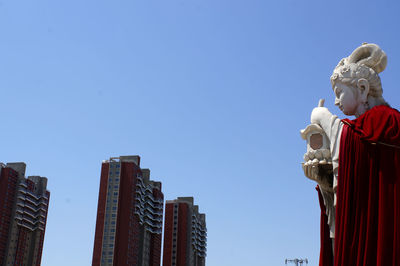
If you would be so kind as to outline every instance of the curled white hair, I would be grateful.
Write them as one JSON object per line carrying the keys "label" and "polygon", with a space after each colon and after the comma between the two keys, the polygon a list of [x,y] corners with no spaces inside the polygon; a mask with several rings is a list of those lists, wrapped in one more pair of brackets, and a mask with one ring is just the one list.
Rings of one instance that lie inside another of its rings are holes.
{"label": "curled white hair", "polygon": [[382,97],[383,91],[380,78],[378,74],[386,68],[387,62],[387,57],[384,51],[377,45],[365,43],[353,51],[353,52],[350,56],[341,60],[334,70],[331,79],[332,87],[338,81],[353,86],[357,86],[358,80],[362,78],[367,80],[369,83],[369,96],[376,98],[383,104],[388,105]]}

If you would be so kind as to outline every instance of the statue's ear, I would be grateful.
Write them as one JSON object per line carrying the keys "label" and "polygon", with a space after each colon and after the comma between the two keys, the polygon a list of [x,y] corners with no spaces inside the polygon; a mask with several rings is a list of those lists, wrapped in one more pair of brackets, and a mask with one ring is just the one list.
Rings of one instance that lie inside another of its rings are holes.
{"label": "statue's ear", "polygon": [[362,78],[358,80],[357,85],[357,86],[360,91],[361,100],[364,102],[366,102],[368,98],[369,89],[370,89],[369,83],[367,79]]}

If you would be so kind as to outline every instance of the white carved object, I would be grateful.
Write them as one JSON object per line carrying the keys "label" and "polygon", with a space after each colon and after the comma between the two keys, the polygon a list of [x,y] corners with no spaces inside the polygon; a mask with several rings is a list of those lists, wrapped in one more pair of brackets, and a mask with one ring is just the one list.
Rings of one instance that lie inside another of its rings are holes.
{"label": "white carved object", "polygon": [[[307,143],[307,151],[303,156],[304,161],[302,164],[303,169],[306,176],[311,179],[318,182],[321,187],[326,190],[330,191],[332,187],[332,159],[329,144],[329,139],[320,125],[312,123],[304,129],[300,131],[302,137]],[[319,103],[318,107],[322,107],[324,103],[323,98]]]}

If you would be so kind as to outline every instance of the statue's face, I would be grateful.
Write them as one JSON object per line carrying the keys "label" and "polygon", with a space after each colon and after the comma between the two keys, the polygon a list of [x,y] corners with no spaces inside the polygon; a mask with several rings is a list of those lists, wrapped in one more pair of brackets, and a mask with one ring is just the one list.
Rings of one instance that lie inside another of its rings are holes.
{"label": "statue's face", "polygon": [[361,104],[359,94],[360,93],[358,89],[352,86],[349,86],[340,82],[341,81],[337,81],[334,85],[333,89],[336,97],[335,99],[335,103],[344,114],[349,116],[354,115],[356,115],[356,113],[360,104]]}

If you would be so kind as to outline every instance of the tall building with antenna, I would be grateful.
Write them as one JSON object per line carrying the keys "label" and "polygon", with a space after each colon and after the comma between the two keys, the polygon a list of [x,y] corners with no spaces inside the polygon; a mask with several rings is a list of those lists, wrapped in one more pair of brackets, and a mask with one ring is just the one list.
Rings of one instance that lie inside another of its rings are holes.
{"label": "tall building with antenna", "polygon": [[140,156],[121,156],[111,158],[103,162],[101,172],[96,225],[92,264],[93,266],[110,265],[120,266],[124,265],[151,266],[159,266],[161,261],[161,244],[162,228],[163,206],[163,194],[161,191],[161,183],[150,180],[150,170],[140,168]]}

